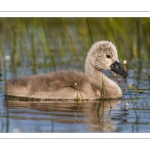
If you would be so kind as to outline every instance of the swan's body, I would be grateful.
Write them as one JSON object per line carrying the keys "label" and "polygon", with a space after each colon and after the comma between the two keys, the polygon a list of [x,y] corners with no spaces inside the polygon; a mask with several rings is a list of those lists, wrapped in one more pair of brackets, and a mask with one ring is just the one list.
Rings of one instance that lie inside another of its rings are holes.
{"label": "swan's body", "polygon": [[[115,47],[111,42],[105,41],[101,41],[94,44],[93,44],[87,55],[85,66],[85,73],[83,73],[75,71],[70,71],[64,70],[46,74],[33,75],[16,78],[8,80],[5,86],[5,94],[8,95],[24,97],[44,98],[53,99],[77,99],[75,98],[84,99],[97,99],[101,97],[102,98],[111,98],[113,99],[122,97],[122,92],[120,88],[115,82],[104,75],[102,71],[103,69],[107,70],[111,70],[111,66],[115,61],[119,62],[118,58],[117,51]],[[125,72],[121,72],[120,74],[124,76],[126,76]]]}

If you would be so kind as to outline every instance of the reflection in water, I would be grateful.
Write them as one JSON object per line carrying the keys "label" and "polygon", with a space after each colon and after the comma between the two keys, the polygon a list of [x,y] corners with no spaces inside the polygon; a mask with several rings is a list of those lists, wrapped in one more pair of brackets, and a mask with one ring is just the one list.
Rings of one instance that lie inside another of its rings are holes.
{"label": "reflection in water", "polygon": [[[37,122],[42,124],[43,120],[45,124],[46,127],[46,122],[50,122],[47,124],[51,126],[51,130],[47,131],[41,129],[37,130],[35,125],[35,131],[31,131],[32,132],[115,132],[116,130],[116,123],[112,121],[110,117],[111,111],[112,110],[117,107],[117,104],[121,101],[119,100],[113,100],[109,101],[103,100],[96,100],[90,101],[86,100],[77,102],[72,100],[58,100],[42,101],[42,100],[38,102],[36,101],[17,101],[13,99],[8,99],[4,101],[4,106],[8,109],[9,115],[5,114],[4,117],[9,117],[9,119],[18,120],[24,120],[29,121],[29,126],[31,126],[32,122]],[[30,132],[28,129],[27,132]],[[24,132],[26,131],[22,131],[20,132]]]}

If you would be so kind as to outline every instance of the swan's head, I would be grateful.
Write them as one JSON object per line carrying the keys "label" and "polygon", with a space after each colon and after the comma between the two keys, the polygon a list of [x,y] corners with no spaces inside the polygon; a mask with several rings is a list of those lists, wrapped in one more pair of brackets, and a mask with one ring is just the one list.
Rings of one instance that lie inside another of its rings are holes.
{"label": "swan's head", "polygon": [[120,63],[118,59],[118,56],[116,48],[114,44],[108,41],[100,41],[95,43],[91,46],[91,47],[89,52],[87,58],[90,62],[91,65],[95,68],[99,70],[111,70],[119,74],[124,77],[127,77],[127,73],[126,72]]}

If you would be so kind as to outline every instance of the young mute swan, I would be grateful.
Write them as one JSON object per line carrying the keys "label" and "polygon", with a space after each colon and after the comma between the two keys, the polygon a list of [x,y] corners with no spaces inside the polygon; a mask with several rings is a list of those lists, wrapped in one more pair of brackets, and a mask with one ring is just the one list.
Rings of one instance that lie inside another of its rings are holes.
{"label": "young mute swan", "polygon": [[93,44],[88,52],[85,64],[85,73],[74,71],[64,70],[51,73],[35,75],[30,75],[22,77],[11,79],[6,82],[4,89],[5,95],[21,97],[37,98],[44,99],[77,99],[75,98],[82,99],[97,99],[101,98],[106,99],[111,99],[122,98],[122,92],[120,88],[117,83],[110,79],[104,74],[103,74],[102,70],[109,70],[117,73],[126,78],[127,74],[120,63],[119,64],[118,56],[116,48],[112,42],[106,41],[100,41]]}

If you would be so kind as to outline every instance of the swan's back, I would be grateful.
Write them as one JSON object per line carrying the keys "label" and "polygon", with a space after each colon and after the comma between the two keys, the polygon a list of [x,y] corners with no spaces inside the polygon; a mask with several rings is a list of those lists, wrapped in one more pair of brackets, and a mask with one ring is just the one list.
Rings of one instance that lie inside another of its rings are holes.
{"label": "swan's back", "polygon": [[[58,71],[51,73],[34,75],[26,76],[12,79],[8,80],[5,86],[6,95],[23,96],[32,97],[40,97],[40,92],[41,94],[41,99],[42,97],[47,98],[61,98],[62,95],[58,95],[60,94],[59,91],[62,91],[64,96],[66,93],[66,97],[64,98],[67,98],[67,95],[71,93],[68,92],[75,92],[75,96],[73,95],[72,94],[71,99],[76,98],[76,96],[77,92],[81,92],[83,94],[83,98],[85,97],[84,94],[84,93],[90,91],[88,92],[92,95],[90,97],[94,95],[95,97],[94,90],[95,90],[99,87],[98,86],[95,81],[91,79],[84,73],[79,72],[75,71],[63,70],[62,71]],[[56,97],[54,96],[55,94],[56,96]]]}

